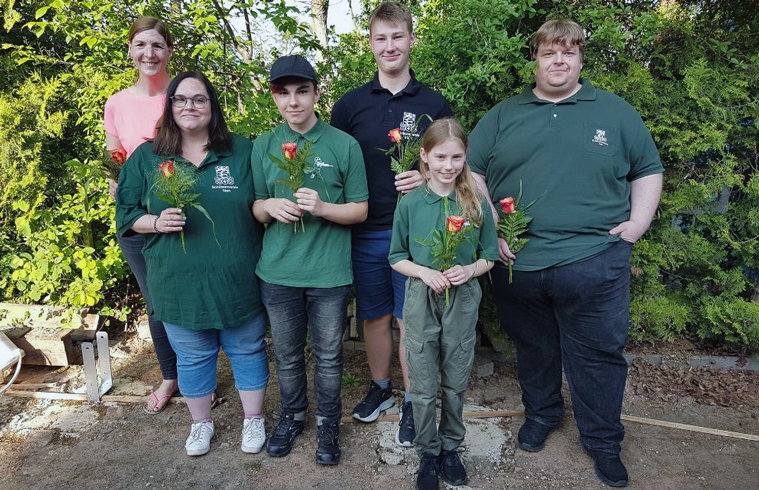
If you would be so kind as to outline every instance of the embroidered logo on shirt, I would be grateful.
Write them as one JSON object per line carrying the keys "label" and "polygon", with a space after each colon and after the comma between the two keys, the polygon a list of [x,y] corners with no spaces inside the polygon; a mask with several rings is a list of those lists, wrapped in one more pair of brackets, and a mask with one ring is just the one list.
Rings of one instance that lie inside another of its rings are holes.
{"label": "embroidered logo on shirt", "polygon": [[414,131],[417,117],[416,114],[408,112],[404,112],[402,120],[400,127],[401,132],[409,134]]}
{"label": "embroidered logo on shirt", "polygon": [[592,142],[597,144],[600,146],[608,146],[608,142],[605,132],[606,134],[605,130],[597,129],[595,135],[592,140]]}
{"label": "embroidered logo on shirt", "polygon": [[322,161],[319,156],[316,156],[314,160],[314,166],[318,168],[330,167],[334,167],[331,165]]}
{"label": "embroidered logo on shirt", "polygon": [[221,186],[230,186],[234,185],[234,179],[230,173],[229,166],[217,166],[215,169],[216,173],[215,180],[215,184]]}

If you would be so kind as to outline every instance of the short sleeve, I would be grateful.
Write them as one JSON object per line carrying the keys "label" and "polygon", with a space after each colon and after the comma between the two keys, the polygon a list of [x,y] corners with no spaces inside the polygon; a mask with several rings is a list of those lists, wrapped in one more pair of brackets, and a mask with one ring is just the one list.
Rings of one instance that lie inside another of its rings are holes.
{"label": "short sleeve", "polygon": [[116,117],[117,110],[116,106],[116,102],[113,96],[107,99],[104,110],[104,123],[105,131],[110,134],[117,137],[119,136],[115,121]]}
{"label": "short sleeve", "polygon": [[330,120],[330,125],[346,133],[350,134],[350,126],[345,107],[345,103],[342,97],[341,99],[337,101],[333,107]]}
{"label": "short sleeve", "polygon": [[478,259],[484,259],[494,261],[499,260],[499,251],[497,234],[490,206],[485,200],[481,200],[481,206],[483,213],[483,223],[480,232],[480,242],[478,245],[477,255]]}
{"label": "short sleeve", "polygon": [[663,173],[664,169],[660,159],[660,156],[652,137],[645,124],[636,111],[633,121],[634,126],[631,132],[635,135],[630,142],[630,146],[628,152],[628,156],[630,164],[630,171],[627,178],[630,182],[652,174]]}
{"label": "short sleeve", "polygon": [[132,227],[137,220],[148,213],[142,206],[143,196],[147,191],[146,186],[146,178],[143,170],[145,166],[143,161],[146,157],[144,148],[136,150],[123,165],[120,174],[116,197],[116,217],[117,235],[121,237],[135,235]]}
{"label": "short sleeve", "polygon": [[366,175],[366,171],[362,152],[358,143],[353,138],[349,138],[352,140],[349,147],[348,154],[348,168],[345,180],[345,198],[346,202],[360,202],[368,200],[369,196]]}
{"label": "short sleeve", "polygon": [[269,192],[264,171],[264,167],[265,162],[268,158],[267,153],[267,145],[268,139],[265,135],[256,139],[251,150],[251,161],[250,161],[252,172],[254,188],[254,196],[256,200],[262,200],[272,197]]}
{"label": "short sleeve", "polygon": [[437,115],[435,119],[445,118],[446,117],[451,117],[453,116],[453,112],[448,101],[443,96],[443,105]]}
{"label": "short sleeve", "polygon": [[411,258],[409,246],[409,209],[407,204],[407,200],[402,199],[396,208],[393,221],[392,236],[388,258],[391,265]]}
{"label": "short sleeve", "polygon": [[495,144],[498,130],[498,123],[501,104],[498,104],[487,113],[477,124],[469,137],[469,144],[467,154],[467,161],[472,171],[485,176],[488,168],[491,150]]}

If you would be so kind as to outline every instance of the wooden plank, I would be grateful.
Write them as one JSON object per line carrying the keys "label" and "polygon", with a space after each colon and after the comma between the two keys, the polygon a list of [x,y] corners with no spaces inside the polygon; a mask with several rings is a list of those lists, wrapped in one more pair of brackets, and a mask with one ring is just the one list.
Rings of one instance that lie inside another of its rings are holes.
{"label": "wooden plank", "polygon": [[[42,399],[65,400],[87,402],[87,394],[62,393],[54,392],[21,391],[10,388],[1,395],[4,395],[25,398]],[[145,403],[147,399],[147,395],[142,396],[128,395],[106,395],[101,397],[101,401],[106,402],[131,403]],[[169,402],[176,404],[185,404],[184,397],[172,397]]]}
{"label": "wooden plank", "polygon": [[624,415],[620,416],[622,420],[650,425],[676,429],[722,436],[754,441],[759,441],[759,436],[755,435],[722,430],[685,424],[633,416]]}
{"label": "wooden plank", "polygon": [[[463,417],[466,419],[476,419],[495,418],[520,416],[524,414],[524,410],[521,409],[517,410],[504,410],[490,411],[468,412],[463,412]],[[399,415],[383,415],[376,420],[379,422],[399,422]],[[342,423],[356,423],[358,421],[352,417],[343,417],[341,420]]]}

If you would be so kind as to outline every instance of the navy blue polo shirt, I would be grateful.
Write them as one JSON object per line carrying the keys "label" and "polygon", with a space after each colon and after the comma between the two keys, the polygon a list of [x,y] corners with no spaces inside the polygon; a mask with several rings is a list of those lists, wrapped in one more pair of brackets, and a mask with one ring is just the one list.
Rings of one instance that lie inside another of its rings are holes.
{"label": "navy blue polo shirt", "polygon": [[[410,135],[417,120],[425,114],[435,119],[454,115],[447,101],[443,96],[420,83],[411,71],[411,79],[406,87],[395,95],[380,85],[378,73],[372,81],[345,94],[334,106],[331,117],[331,125],[351,135],[359,142],[365,162],[369,194],[367,220],[352,227],[356,230],[365,231],[387,230],[392,229],[393,218],[398,196],[395,186],[395,174],[390,167],[390,157],[382,151],[391,147],[392,143],[387,134],[391,129],[399,128],[404,136]],[[429,124],[429,119],[423,118],[415,136],[420,136]]]}

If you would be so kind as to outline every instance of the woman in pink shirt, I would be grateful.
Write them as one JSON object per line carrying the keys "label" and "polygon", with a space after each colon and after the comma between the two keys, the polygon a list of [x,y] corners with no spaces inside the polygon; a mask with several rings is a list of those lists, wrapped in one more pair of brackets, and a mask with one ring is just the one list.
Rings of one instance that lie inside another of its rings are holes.
{"label": "woman in pink shirt", "polygon": [[[104,122],[106,133],[107,150],[125,150],[128,156],[145,141],[153,139],[157,123],[162,115],[166,96],[166,90],[171,80],[166,68],[173,51],[173,41],[163,21],[153,17],[140,17],[133,23],[128,36],[129,55],[133,60],[138,72],[138,79],[133,85],[110,97],[105,104]],[[176,356],[169,343],[163,323],[152,318],[152,303],[146,284],[146,267],[142,252],[145,242],[144,235],[137,234],[119,240],[119,244],[130,267],[136,278],[147,307],[150,330],[163,379],[161,385],[150,394],[145,407],[146,412],[153,414],[161,412],[177,389],[177,379]],[[109,179],[111,197],[115,197],[117,183]]]}

